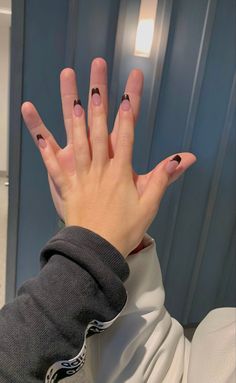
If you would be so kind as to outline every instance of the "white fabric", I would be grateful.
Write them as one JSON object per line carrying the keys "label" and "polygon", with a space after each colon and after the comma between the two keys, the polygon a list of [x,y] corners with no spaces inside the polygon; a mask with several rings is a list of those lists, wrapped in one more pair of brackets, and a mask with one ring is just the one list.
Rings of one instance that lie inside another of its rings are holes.
{"label": "white fabric", "polygon": [[199,325],[195,333],[192,341],[188,376],[189,376],[188,382],[195,383],[236,383],[236,308],[219,308],[211,311]]}
{"label": "white fabric", "polygon": [[93,383],[209,383],[236,383],[236,339],[235,335],[236,321],[236,308],[224,308],[211,311],[198,327],[193,337],[192,344],[184,337],[183,328],[175,319],[170,316],[164,306],[165,297],[160,267],[156,252],[155,242],[149,235],[145,235],[145,248],[138,253],[129,256],[127,260],[130,268],[130,276],[125,285],[128,295],[128,300],[126,306],[115,323],[104,332],[88,339],[88,350],[84,373],[87,377],[86,382]]}

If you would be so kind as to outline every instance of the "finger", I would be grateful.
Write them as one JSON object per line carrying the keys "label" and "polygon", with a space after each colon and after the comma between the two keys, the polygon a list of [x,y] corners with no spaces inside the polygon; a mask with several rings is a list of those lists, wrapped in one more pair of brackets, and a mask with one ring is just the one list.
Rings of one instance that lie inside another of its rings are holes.
{"label": "finger", "polygon": [[130,166],[132,166],[132,157],[134,138],[134,118],[130,101],[128,95],[124,95],[119,110],[119,127],[117,141],[116,146],[116,150],[114,158],[119,165],[125,170],[126,168],[130,171]]}
{"label": "finger", "polygon": [[147,179],[148,178],[153,174],[151,173],[159,171],[159,169],[165,168],[167,165],[167,171],[169,175],[169,179],[168,186],[172,183],[176,181],[188,168],[196,162],[196,157],[194,154],[187,152],[183,152],[181,153],[174,154],[170,156],[169,156],[158,164],[153,170],[146,174]]}
{"label": "finger", "polygon": [[103,103],[103,100],[101,96],[99,88],[93,88],[91,94],[90,109],[91,107],[91,126],[90,139],[92,154],[92,160],[95,167],[99,167],[103,166],[107,162],[109,158],[108,153],[108,138],[107,121],[107,117]]}
{"label": "finger", "polygon": [[[180,153],[179,156],[181,157],[181,161],[177,167],[170,175],[169,183],[168,186],[172,183],[176,181],[188,168],[194,164],[197,160],[196,156],[191,153]],[[173,157],[171,158],[169,157],[168,161],[173,161],[174,159],[178,154],[170,157]]]}
{"label": "finger", "polygon": [[[98,88],[100,92],[101,98],[102,98],[105,114],[107,117],[108,109],[108,101],[107,80],[107,66],[106,61],[102,58],[95,58],[92,62],[91,66],[90,79],[89,94],[90,95],[93,88]],[[89,96],[88,101],[88,119],[89,135],[90,137],[91,123],[92,110],[91,105],[91,97]]]}
{"label": "finger", "polygon": [[170,156],[157,165],[152,171],[147,174],[147,183],[141,199],[146,209],[152,211],[157,211],[164,193],[165,193],[167,187],[178,178],[196,161],[196,157],[191,153],[180,153],[175,155]]}
{"label": "finger", "polygon": [[21,108],[22,113],[24,121],[36,145],[38,146],[37,135],[41,135],[49,142],[51,147],[55,154],[60,148],[53,136],[50,132],[45,126],[36,109],[32,103],[30,102],[24,102]]}
{"label": "finger", "polygon": [[85,169],[86,171],[89,169],[91,162],[91,158],[89,145],[87,135],[86,128],[85,113],[79,101],[74,106],[73,114],[72,112],[73,118],[73,127],[72,131],[73,143],[74,153],[76,161],[76,167],[80,175]]}
{"label": "finger", "polygon": [[40,134],[38,135],[37,136],[37,142],[41,155],[49,176],[52,180],[55,186],[60,189],[64,186],[65,182],[65,178],[62,171],[57,159],[57,158],[51,145],[49,140],[44,137]]}
{"label": "finger", "polygon": [[[139,112],[142,94],[143,86],[143,81],[144,79],[142,71],[138,69],[134,69],[130,72],[125,88],[125,94],[128,94],[130,99],[131,104],[134,117],[134,121],[137,121],[138,116]],[[114,125],[113,129],[110,135],[110,157],[112,158],[114,155],[116,148],[116,144],[118,133],[119,124],[118,119],[118,114],[117,114]]]}
{"label": "finger", "polygon": [[74,70],[70,68],[66,68],[64,69],[63,69],[60,75],[60,87],[62,106],[64,121],[67,137],[67,144],[70,144],[72,141],[72,131],[73,119],[72,115],[73,107],[74,100],[78,100],[78,93],[76,79],[76,75]]}

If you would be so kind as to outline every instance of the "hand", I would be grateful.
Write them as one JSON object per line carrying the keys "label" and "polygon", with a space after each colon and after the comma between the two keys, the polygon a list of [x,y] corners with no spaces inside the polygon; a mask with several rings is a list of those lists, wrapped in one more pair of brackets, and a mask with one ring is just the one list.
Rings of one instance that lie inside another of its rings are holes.
{"label": "hand", "polygon": [[[60,87],[63,115],[67,138],[67,144],[64,148],[60,148],[52,137],[50,137],[52,146],[57,153],[57,157],[62,167],[71,165],[73,167],[74,155],[71,144],[72,138],[71,134],[73,118],[73,111],[72,107],[74,100],[78,99],[78,94],[76,80],[76,75],[74,70],[70,68],[62,70],[60,77]],[[92,88],[98,87],[100,91],[106,113],[108,113],[107,68],[106,61],[101,58],[97,58],[93,60],[91,67],[90,82],[90,92]],[[130,95],[133,112],[135,120],[136,120],[138,116],[143,84],[143,75],[141,71],[137,69],[131,71],[125,87],[125,93]],[[26,124],[35,141],[34,128],[38,126],[45,127],[33,104],[27,102],[22,105],[22,113]],[[49,184],[54,205],[60,218],[64,221],[63,202],[60,194],[49,174],[48,173]],[[118,130],[118,119],[116,119],[113,130],[109,136],[109,157],[113,159]],[[91,106],[89,101],[88,103],[88,124],[90,127],[91,121]],[[137,183],[142,182],[142,179],[134,171],[134,175],[137,179]],[[88,140],[90,140],[88,131]]]}
{"label": "hand", "polygon": [[[180,176],[197,159],[190,153],[181,153],[181,165],[176,161],[171,161],[173,155],[163,161],[154,169],[146,175],[138,176],[132,171],[132,151],[134,136],[134,116],[131,104],[127,99],[122,102],[118,112],[113,132],[113,140],[109,140],[106,123],[107,102],[102,90],[106,90],[106,84],[99,84],[100,96],[96,94],[90,98],[89,107],[89,114],[90,134],[88,139],[86,131],[84,110],[78,105],[73,109],[71,101],[72,118],[67,121],[67,132],[68,144],[65,149],[60,149],[55,140],[43,124],[32,104],[26,102],[22,108],[22,112],[29,129],[34,139],[38,144],[51,181],[60,196],[61,210],[67,225],[76,225],[85,227],[97,233],[109,241],[125,256],[137,246],[157,213],[161,199],[168,185]],[[168,172],[167,167],[172,167],[172,171]],[[95,80],[94,86],[98,87]]]}

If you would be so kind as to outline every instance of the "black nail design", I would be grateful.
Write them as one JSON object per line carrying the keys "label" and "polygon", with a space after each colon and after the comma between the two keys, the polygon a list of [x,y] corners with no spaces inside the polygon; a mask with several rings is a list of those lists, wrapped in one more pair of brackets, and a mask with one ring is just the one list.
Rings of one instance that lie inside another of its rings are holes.
{"label": "black nail design", "polygon": [[91,93],[92,97],[94,94],[99,94],[100,96],[100,93],[99,88],[92,88]]}
{"label": "black nail design", "polygon": [[129,96],[128,94],[124,93],[121,99],[121,102],[125,100],[126,100],[130,101]]}
{"label": "black nail design", "polygon": [[181,157],[178,155],[177,155],[170,161],[177,161],[179,164],[181,161]]}
{"label": "black nail design", "polygon": [[74,106],[77,105],[83,106],[82,105],[81,100],[79,99],[75,99],[74,102]]}
{"label": "black nail design", "polygon": [[37,140],[42,139],[44,140],[43,136],[41,134],[37,134],[39,135],[36,135]]}

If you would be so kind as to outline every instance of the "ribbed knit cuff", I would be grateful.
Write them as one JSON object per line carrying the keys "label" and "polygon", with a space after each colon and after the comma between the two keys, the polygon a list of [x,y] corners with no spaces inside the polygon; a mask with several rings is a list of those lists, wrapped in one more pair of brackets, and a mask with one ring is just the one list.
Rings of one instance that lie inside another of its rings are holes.
{"label": "ribbed knit cuff", "polygon": [[119,251],[108,241],[96,233],[86,228],[75,226],[70,226],[62,229],[46,244],[41,253],[41,266],[43,267],[48,261],[51,256],[55,254],[62,254],[72,259],[76,262],[76,255],[79,248],[86,248],[86,247],[96,253],[100,260],[110,268],[123,282],[129,277],[129,268],[127,263]]}

